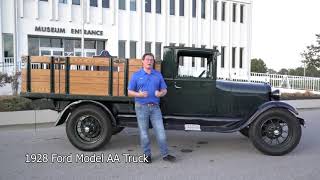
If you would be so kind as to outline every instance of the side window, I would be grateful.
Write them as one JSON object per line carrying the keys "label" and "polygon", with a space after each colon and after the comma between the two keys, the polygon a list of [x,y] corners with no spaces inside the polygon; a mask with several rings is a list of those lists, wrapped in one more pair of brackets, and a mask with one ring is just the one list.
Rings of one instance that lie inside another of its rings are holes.
{"label": "side window", "polygon": [[198,57],[184,56],[182,55],[178,57],[178,61],[182,60],[183,59],[184,60],[184,64],[183,66],[179,65],[180,63],[179,61],[178,64],[178,73],[176,77],[176,78],[181,79],[187,78],[206,79],[212,79],[213,77],[213,63],[211,59],[212,58],[202,57]]}

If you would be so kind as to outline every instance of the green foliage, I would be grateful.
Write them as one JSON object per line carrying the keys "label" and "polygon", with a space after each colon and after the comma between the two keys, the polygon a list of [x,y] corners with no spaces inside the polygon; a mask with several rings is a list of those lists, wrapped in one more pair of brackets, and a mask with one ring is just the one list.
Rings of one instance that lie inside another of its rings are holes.
{"label": "green foliage", "polygon": [[289,71],[287,69],[283,68],[279,70],[281,71],[277,72],[279,73],[277,74],[288,75]]}
{"label": "green foliage", "polygon": [[306,50],[302,53],[301,54],[303,58],[302,62],[307,64],[307,66],[312,66],[318,69],[320,68],[320,34],[316,34],[316,40],[317,44],[315,45],[313,45],[307,46],[307,50]]}
{"label": "green foliage", "polygon": [[278,72],[273,69],[268,69],[268,73],[271,74],[276,74]]}
{"label": "green foliage", "polygon": [[251,62],[251,72],[264,73],[268,72],[267,71],[267,69],[266,65],[262,59],[252,59]]}
{"label": "green foliage", "polygon": [[17,111],[26,110],[30,110],[34,109],[32,103],[32,101],[28,99],[17,96],[0,96],[0,112],[7,111]]}

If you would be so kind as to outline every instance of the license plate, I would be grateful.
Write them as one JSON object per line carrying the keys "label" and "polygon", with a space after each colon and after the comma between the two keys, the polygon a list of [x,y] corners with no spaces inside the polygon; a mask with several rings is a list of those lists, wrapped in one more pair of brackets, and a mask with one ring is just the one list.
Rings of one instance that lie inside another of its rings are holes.
{"label": "license plate", "polygon": [[185,124],[185,130],[196,131],[201,131],[200,125],[196,124]]}

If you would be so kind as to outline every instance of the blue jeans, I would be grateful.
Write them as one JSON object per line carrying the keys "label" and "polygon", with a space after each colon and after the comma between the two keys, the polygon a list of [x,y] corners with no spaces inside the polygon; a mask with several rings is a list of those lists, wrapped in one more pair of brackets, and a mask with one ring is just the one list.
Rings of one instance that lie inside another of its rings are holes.
{"label": "blue jeans", "polygon": [[149,120],[151,121],[154,131],[156,135],[157,141],[160,148],[160,152],[163,157],[164,157],[169,154],[168,153],[168,149],[166,141],[166,137],[163,123],[162,114],[159,105],[151,105],[153,106],[144,105],[137,103],[135,103],[135,109],[139,128],[140,136],[140,141],[144,154],[151,157],[150,141],[148,132],[149,126]]}

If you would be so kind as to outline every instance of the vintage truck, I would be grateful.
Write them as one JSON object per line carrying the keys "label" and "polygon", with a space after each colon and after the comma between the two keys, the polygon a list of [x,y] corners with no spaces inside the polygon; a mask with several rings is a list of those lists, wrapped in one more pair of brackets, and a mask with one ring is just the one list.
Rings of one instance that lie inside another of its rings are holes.
{"label": "vintage truck", "polygon": [[[284,155],[293,150],[299,143],[301,136],[301,128],[305,123],[304,119],[300,118],[296,109],[288,104],[279,101],[280,97],[279,91],[271,91],[270,85],[263,83],[235,82],[217,79],[217,57],[220,53],[214,49],[193,48],[185,47],[168,47],[164,47],[163,60],[155,62],[155,69],[160,70],[168,87],[168,94],[161,99],[161,106],[165,128],[169,130],[204,131],[226,133],[230,133],[239,131],[250,139],[255,147],[263,153],[269,155]],[[28,56],[26,66],[22,73],[22,89],[21,96],[34,100],[45,99],[53,105],[52,109],[60,113],[55,125],[58,126],[66,122],[66,132],[69,140],[76,148],[86,151],[96,150],[104,146],[109,142],[111,137],[126,127],[138,127],[134,109],[134,99],[127,96],[127,88],[130,78],[134,72],[141,68],[141,59],[125,59],[101,57],[86,58],[78,57],[66,57]],[[203,72],[196,74],[192,72],[184,75],[181,70],[181,61],[192,61],[192,64],[200,62],[203,67]]]}

